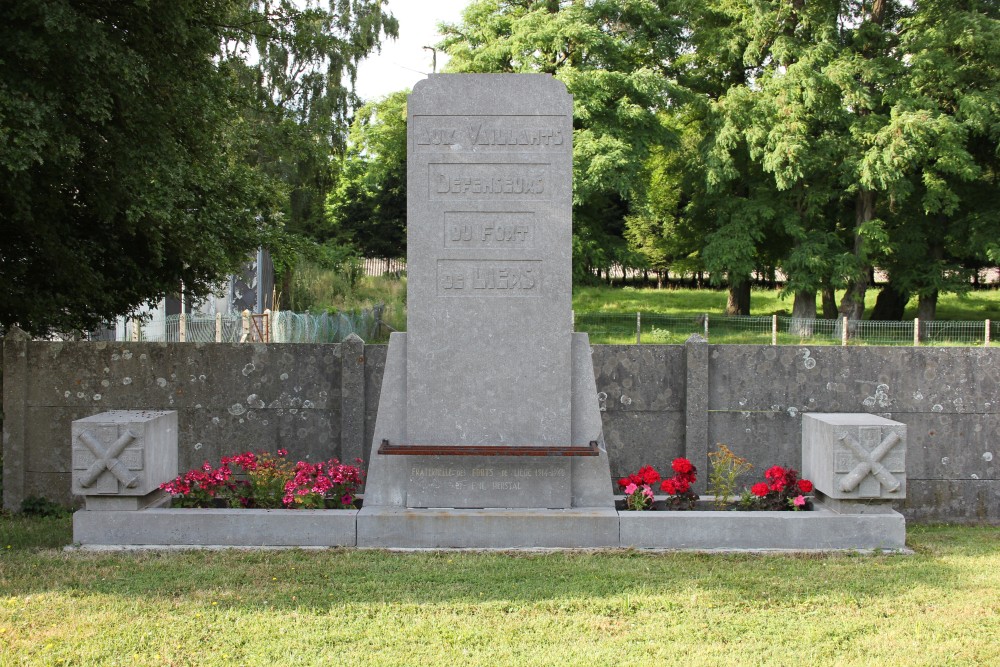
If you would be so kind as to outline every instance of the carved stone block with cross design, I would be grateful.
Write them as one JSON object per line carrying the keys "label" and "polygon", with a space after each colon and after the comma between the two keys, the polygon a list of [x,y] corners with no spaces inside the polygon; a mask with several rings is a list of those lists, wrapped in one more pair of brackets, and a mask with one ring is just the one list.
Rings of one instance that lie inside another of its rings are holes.
{"label": "carved stone block with cross design", "polygon": [[72,426],[72,493],[86,497],[88,509],[98,506],[111,508],[107,501],[91,501],[97,498],[130,498],[130,500],[113,506],[120,508],[134,505],[137,509],[136,498],[149,496],[157,492],[160,484],[177,476],[178,458],[178,424],[176,411],[116,410],[73,421]]}
{"label": "carved stone block with cross design", "polygon": [[803,415],[802,438],[802,475],[813,482],[816,489],[828,497],[839,500],[857,500],[864,501],[905,499],[906,481],[905,455],[906,445],[906,425],[880,416],[864,413],[808,413]]}

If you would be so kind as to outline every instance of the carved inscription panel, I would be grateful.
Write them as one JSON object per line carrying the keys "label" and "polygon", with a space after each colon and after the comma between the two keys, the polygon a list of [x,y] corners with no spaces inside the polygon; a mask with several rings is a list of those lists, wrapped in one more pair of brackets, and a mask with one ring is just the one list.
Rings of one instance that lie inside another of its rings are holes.
{"label": "carved inscription panel", "polygon": [[438,260],[438,295],[444,296],[509,297],[536,297],[542,293],[542,262],[537,260],[505,260],[501,261],[473,260]]}
{"label": "carved inscription panel", "polygon": [[484,249],[517,252],[533,248],[535,241],[535,218],[533,212],[491,211],[445,211],[444,216],[444,248],[449,249]]}
{"label": "carved inscription panel", "polygon": [[543,457],[414,457],[409,466],[407,507],[429,507],[448,506],[470,508],[496,508],[539,507],[558,508],[569,507],[571,503],[570,464],[568,460]]}
{"label": "carved inscription panel", "polygon": [[454,116],[420,115],[413,118],[414,146],[418,152],[437,152],[443,147],[453,150],[476,152],[500,151],[505,152],[542,152],[558,150],[570,141],[560,116]]}
{"label": "carved inscription panel", "polygon": [[430,200],[451,200],[522,201],[546,200],[551,198],[551,191],[548,164],[516,163],[490,164],[454,163],[438,164],[432,163],[429,167]]}
{"label": "carved inscription panel", "polygon": [[407,440],[412,444],[549,446],[570,443],[571,247],[572,100],[562,83],[543,75],[436,75],[417,85],[408,102],[408,237]]}

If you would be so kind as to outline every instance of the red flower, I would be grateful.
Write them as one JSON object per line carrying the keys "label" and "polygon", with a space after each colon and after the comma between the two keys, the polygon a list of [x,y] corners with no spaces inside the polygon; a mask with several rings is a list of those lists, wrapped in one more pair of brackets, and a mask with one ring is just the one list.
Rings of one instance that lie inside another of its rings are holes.
{"label": "red flower", "polygon": [[688,459],[684,458],[676,458],[672,463],[672,469],[677,473],[681,475],[687,475],[694,472],[694,467]]}
{"label": "red flower", "polygon": [[797,484],[799,489],[802,493],[808,493],[813,491],[813,485],[811,481],[806,479],[800,479]]}
{"label": "red flower", "polygon": [[630,481],[627,477],[622,477],[624,478],[619,479],[617,483],[619,487],[624,488],[629,485]]}
{"label": "red flower", "polygon": [[662,476],[651,466],[644,466],[639,469],[638,474],[641,479],[643,484],[648,484],[650,485],[660,481]]}
{"label": "red flower", "polygon": [[765,471],[765,478],[769,480],[782,480],[786,477],[787,471],[780,466],[774,466]]}
{"label": "red flower", "polygon": [[763,497],[767,495],[769,491],[769,486],[765,483],[761,482],[754,484],[751,488],[751,493],[758,497]]}
{"label": "red flower", "polygon": [[663,481],[661,485],[661,490],[665,492],[670,495],[674,495],[678,493],[678,492],[675,480],[672,478]]}

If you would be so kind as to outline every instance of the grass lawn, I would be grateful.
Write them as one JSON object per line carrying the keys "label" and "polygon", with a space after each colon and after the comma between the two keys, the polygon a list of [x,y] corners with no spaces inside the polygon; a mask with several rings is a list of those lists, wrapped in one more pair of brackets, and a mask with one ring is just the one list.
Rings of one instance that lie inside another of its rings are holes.
{"label": "grass lawn", "polygon": [[[634,314],[638,312],[663,315],[696,316],[703,314],[722,316],[725,311],[727,296],[726,290],[696,289],[667,289],[619,287],[573,287],[573,308],[578,313],[613,313]],[[977,290],[961,296],[949,293],[940,297],[937,310],[937,320],[1000,320],[1000,290]],[[753,289],[751,299],[751,312],[752,316],[791,315],[794,296],[780,297],[780,290]],[[869,289],[866,294],[866,313],[870,313],[875,304],[878,294],[878,289]],[[904,320],[916,317],[917,297],[912,297],[904,313]],[[837,302],[842,298],[844,292],[837,292]]]}
{"label": "grass lawn", "polygon": [[63,552],[59,547],[70,540],[69,519],[0,518],[0,665],[536,665],[1000,665],[1000,527],[911,527],[908,538],[915,556],[650,554],[630,552],[508,554],[455,552],[392,553],[376,551]]}

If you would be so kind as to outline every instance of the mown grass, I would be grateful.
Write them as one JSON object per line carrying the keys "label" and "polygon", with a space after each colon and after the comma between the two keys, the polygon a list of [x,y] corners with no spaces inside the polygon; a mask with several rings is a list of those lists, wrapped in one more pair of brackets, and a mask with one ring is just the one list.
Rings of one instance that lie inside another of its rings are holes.
{"label": "mown grass", "polygon": [[[575,287],[573,293],[573,308],[578,313],[618,313],[627,314],[644,313],[695,317],[704,314],[723,316],[728,295],[725,290],[679,288],[669,289],[618,287]],[[959,295],[950,293],[941,295],[937,309],[937,320],[976,321],[1000,319],[1000,290],[978,290]],[[791,315],[794,300],[792,295],[780,297],[780,290],[754,289],[751,296],[751,316]],[[908,303],[903,316],[904,320],[916,318],[918,301],[915,295]],[[870,313],[876,302],[879,290],[871,289],[866,294],[866,313]],[[837,302],[842,298],[844,292],[837,292]]]}
{"label": "mown grass", "polygon": [[1000,527],[911,527],[908,540],[917,555],[753,555],[649,554],[630,551],[522,554],[449,552],[397,553],[349,550],[307,551],[66,552],[53,548],[70,540],[69,519],[0,519],[0,664],[203,665],[339,664],[354,665],[738,665],[990,665],[1000,663]]}

